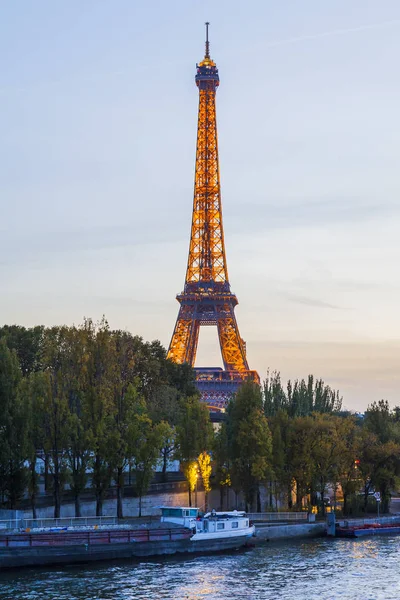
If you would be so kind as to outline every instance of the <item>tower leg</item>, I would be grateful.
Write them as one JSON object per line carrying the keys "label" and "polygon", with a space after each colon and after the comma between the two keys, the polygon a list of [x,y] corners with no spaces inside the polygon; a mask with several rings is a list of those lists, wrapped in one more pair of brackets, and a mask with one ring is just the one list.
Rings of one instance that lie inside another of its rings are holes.
{"label": "tower leg", "polygon": [[240,335],[233,307],[228,306],[224,306],[223,311],[227,316],[222,318],[220,317],[217,322],[219,341],[225,370],[242,372],[249,370],[246,356],[245,345]]}
{"label": "tower leg", "polygon": [[170,359],[179,364],[187,363],[193,366],[195,362],[198,342],[199,330],[199,321],[195,319],[191,307],[185,306],[181,306],[175,326],[167,356]]}

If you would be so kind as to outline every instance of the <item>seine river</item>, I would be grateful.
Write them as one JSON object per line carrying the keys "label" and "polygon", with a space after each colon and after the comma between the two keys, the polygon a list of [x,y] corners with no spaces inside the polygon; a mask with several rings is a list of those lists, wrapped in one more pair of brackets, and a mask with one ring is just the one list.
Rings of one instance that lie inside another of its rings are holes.
{"label": "seine river", "polygon": [[400,537],[378,537],[364,540],[315,540],[293,543],[266,545],[239,553],[196,557],[185,559],[172,558],[133,563],[123,562],[85,567],[72,567],[61,569],[24,570],[0,575],[0,600],[126,600],[130,599],[223,600],[247,599],[318,600],[400,600]]}

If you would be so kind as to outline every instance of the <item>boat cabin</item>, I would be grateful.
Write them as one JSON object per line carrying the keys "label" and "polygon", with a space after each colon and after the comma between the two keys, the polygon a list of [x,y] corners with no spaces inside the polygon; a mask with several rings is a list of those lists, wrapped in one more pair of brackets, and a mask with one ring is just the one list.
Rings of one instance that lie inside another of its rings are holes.
{"label": "boat cabin", "polygon": [[212,511],[205,514],[201,522],[197,524],[198,531],[203,531],[207,533],[227,532],[241,530],[245,529],[249,527],[249,520],[245,512],[238,511],[220,512]]}
{"label": "boat cabin", "polygon": [[207,513],[200,519],[198,508],[186,507],[160,507],[161,511],[161,522],[171,522],[194,530],[199,533],[212,533],[224,535],[231,535],[235,533],[250,528],[249,520],[245,512],[239,511],[233,511],[217,512],[213,510]]}
{"label": "boat cabin", "polygon": [[196,520],[198,517],[198,509],[190,507],[160,507],[161,511],[161,522],[171,522],[180,525],[184,527],[192,528],[196,526]]}

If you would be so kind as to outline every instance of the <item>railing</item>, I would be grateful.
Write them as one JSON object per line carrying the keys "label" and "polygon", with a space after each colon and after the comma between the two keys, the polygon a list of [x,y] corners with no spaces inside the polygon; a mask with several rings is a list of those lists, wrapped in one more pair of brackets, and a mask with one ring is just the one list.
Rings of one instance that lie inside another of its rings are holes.
{"label": "railing", "polygon": [[2,529],[3,530],[8,530],[17,529],[21,527],[21,524],[22,520],[20,519],[9,519],[7,520],[0,520],[0,533]]}
{"label": "railing", "polygon": [[145,529],[113,530],[94,530],[82,532],[67,531],[39,533],[25,533],[0,535],[0,548],[17,547],[53,547],[77,545],[80,546],[85,546],[97,544],[109,544],[162,541],[172,541],[188,539],[192,536],[192,532],[185,528],[174,528],[172,529]]}
{"label": "railing", "polygon": [[364,519],[339,519],[338,522],[341,526],[348,527],[353,527],[365,525],[370,525],[378,523],[383,525],[388,524],[400,523],[400,516],[393,516],[391,517],[380,517]]}
{"label": "railing", "polygon": [[[136,517],[127,517],[121,520],[115,517],[110,516],[94,517],[72,517],[54,518],[20,519],[0,520],[0,535],[2,531],[21,529],[43,529],[63,527],[110,527],[121,528],[125,525],[127,527],[132,524],[147,523],[156,521],[159,522],[159,516],[145,516],[140,519]],[[280,522],[307,521],[307,512],[271,512],[269,513],[248,513],[249,519],[255,522]],[[374,522],[374,519],[368,522]]]}
{"label": "railing", "polygon": [[85,517],[55,518],[23,519],[23,526],[30,529],[37,528],[62,527],[85,527],[111,525],[118,525],[118,520],[116,517],[108,516],[102,517]]}
{"label": "railing", "polygon": [[307,521],[308,516],[307,512],[273,512],[269,513],[247,513],[247,515],[251,521],[256,522],[266,522],[299,521]]}
{"label": "railing", "polygon": [[7,520],[0,521],[0,530],[25,529],[35,529],[59,527],[97,527],[111,526],[120,527],[124,525],[128,525],[134,523],[159,521],[159,516],[147,516],[142,518],[132,517],[128,517],[120,520],[116,517],[108,516],[94,517],[73,517],[51,518],[40,518],[34,519],[30,518]]}

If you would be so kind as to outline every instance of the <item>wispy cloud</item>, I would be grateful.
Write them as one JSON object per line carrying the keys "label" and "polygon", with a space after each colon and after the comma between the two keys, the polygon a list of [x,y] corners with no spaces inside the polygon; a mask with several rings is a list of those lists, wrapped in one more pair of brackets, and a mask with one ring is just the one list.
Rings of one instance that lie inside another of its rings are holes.
{"label": "wispy cloud", "polygon": [[379,202],[375,200],[352,198],[342,198],[332,197],[317,201],[304,199],[283,199],[279,202],[270,203],[266,198],[265,203],[259,202],[246,203],[246,210],[244,214],[242,204],[236,204],[229,207],[228,214],[242,230],[248,218],[251,222],[252,228],[257,227],[258,230],[268,230],[293,227],[302,228],[318,227],[329,222],[330,226],[363,222],[382,217],[394,216],[400,214],[400,204]]}
{"label": "wispy cloud", "polygon": [[165,244],[176,239],[173,231],[160,226],[152,230],[147,222],[140,222],[130,225],[94,227],[90,226],[86,228],[42,232],[24,233],[23,237],[11,232],[0,239],[0,252],[4,258],[0,262],[0,267],[38,262],[43,266],[55,255],[67,254],[75,256],[86,252],[106,249],[136,247],[152,244]]}
{"label": "wispy cloud", "polygon": [[282,292],[281,295],[291,302],[317,308],[326,308],[338,310],[344,310],[344,308],[334,304],[315,298],[308,297],[290,293],[286,292]]}
{"label": "wispy cloud", "polygon": [[309,41],[329,37],[344,35],[382,28],[400,24],[400,19],[394,19],[377,23],[373,23],[349,28],[345,28],[326,31],[313,34],[305,35],[269,42],[266,46],[267,48],[271,48],[299,43],[305,41]]}

